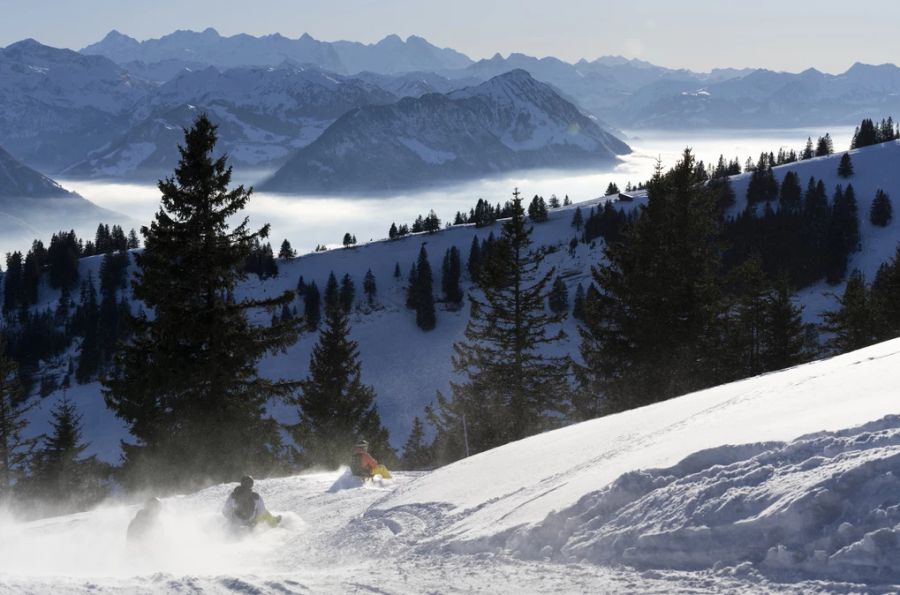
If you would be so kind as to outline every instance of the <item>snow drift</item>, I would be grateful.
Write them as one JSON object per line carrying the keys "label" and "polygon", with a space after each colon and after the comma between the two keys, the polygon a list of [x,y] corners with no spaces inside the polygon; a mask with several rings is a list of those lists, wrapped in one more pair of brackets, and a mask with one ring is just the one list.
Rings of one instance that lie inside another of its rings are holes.
{"label": "snow drift", "polygon": [[641,567],[696,569],[752,563],[767,571],[788,571],[818,578],[853,578],[867,583],[900,580],[900,566],[895,563],[900,552],[900,416],[891,416],[850,430],[810,435],[788,443],[724,446],[696,453],[670,469],[627,472],[606,489],[585,496],[574,506],[554,514],[535,527],[515,533],[505,544],[511,551],[529,558],[548,557],[561,561],[620,562]]}

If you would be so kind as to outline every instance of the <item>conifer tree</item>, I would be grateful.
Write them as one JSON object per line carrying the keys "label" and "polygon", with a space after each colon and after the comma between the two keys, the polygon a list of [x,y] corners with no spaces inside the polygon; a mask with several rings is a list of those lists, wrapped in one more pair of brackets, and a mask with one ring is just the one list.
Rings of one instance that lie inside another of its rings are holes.
{"label": "conifer tree", "polygon": [[565,314],[568,310],[568,293],[566,285],[559,276],[556,276],[553,283],[551,290],[548,297],[548,305],[551,311],[557,314]]}
{"label": "conifer tree", "polygon": [[763,153],[760,157],[754,170],[750,178],[747,189],[747,199],[749,204],[754,204],[758,202],[774,200],[778,196],[779,186],[774,174],[769,156]]}
{"label": "conifer tree", "polygon": [[605,194],[606,196],[615,195],[619,194],[619,189],[617,185],[613,182],[610,182],[606,190]]}
{"label": "conifer tree", "polygon": [[23,291],[22,287],[23,283],[23,262],[21,252],[15,251],[6,255],[6,271],[3,277],[3,291],[4,299],[3,308],[4,314],[9,315],[18,309]]}
{"label": "conifer tree", "polygon": [[337,283],[332,275],[326,290],[324,327],[310,357],[309,376],[300,382],[299,393],[293,400],[299,409],[299,423],[289,428],[299,449],[301,462],[307,466],[320,465],[336,468],[347,461],[352,444],[363,438],[369,441],[372,451],[382,459],[394,456],[389,444],[387,430],[383,427],[375,405],[375,394],[373,388],[362,383],[358,344],[349,338],[350,326],[346,312],[340,306],[339,299],[334,295],[337,291]]}
{"label": "conifer tree", "polygon": [[6,355],[6,344],[0,337],[0,505],[8,503],[13,485],[24,477],[35,440],[26,438],[23,433],[28,424],[27,413],[38,403],[24,404],[24,392],[18,376],[18,365]]}
{"label": "conifer tree", "polygon": [[398,236],[398,230],[396,224],[392,222],[391,226],[390,226],[388,235],[389,239],[396,239]]}
{"label": "conifer tree", "polygon": [[659,168],[648,185],[648,202],[622,242],[609,243],[605,249],[606,261],[594,269],[594,277],[600,288],[581,327],[583,365],[576,368],[581,392],[588,399],[604,394],[604,411],[618,411],[679,395],[708,385],[717,379],[709,375],[716,368],[712,364],[719,355],[717,346],[710,344],[722,311],[721,292],[718,279],[720,222],[713,194],[706,185],[698,182],[695,159],[690,150],[685,150],[682,159],[665,175]]}
{"label": "conifer tree", "polygon": [[256,364],[267,354],[293,345],[300,327],[295,320],[271,326],[255,326],[248,321],[248,311],[279,306],[293,299],[290,290],[273,299],[235,301],[232,294],[244,274],[241,266],[268,231],[268,225],[252,233],[245,218],[232,227],[230,221],[242,212],[252,193],[241,186],[229,190],[232,172],[224,156],[215,159],[216,127],[202,114],[186,133],[175,175],[159,182],[162,206],[150,226],[142,228],[146,249],[136,256],[139,269],[133,285],[133,293],[154,315],[134,322],[135,333],[119,353],[114,370],[104,381],[104,395],[108,406],[128,425],[136,444],[123,444],[127,480],[132,483],[152,482],[156,486],[187,486],[209,481],[219,481],[248,473],[265,473],[276,464],[281,445],[277,423],[264,415],[268,400],[288,394],[289,385],[259,377]]}
{"label": "conifer tree", "polygon": [[576,231],[581,231],[583,224],[583,217],[581,207],[576,207],[575,212],[574,210],[573,218],[571,223],[572,227],[576,229]]}
{"label": "conifer tree", "polygon": [[859,232],[858,209],[854,191],[852,185],[845,190],[840,186],[836,187],[833,203],[831,220],[826,240],[825,253],[825,269],[826,281],[833,285],[837,284],[845,275],[850,254],[856,251],[859,243]]}
{"label": "conifer tree", "polygon": [[349,274],[345,274],[342,278],[340,287],[339,298],[340,304],[345,313],[349,313],[351,311],[355,297],[355,286],[352,279]]}
{"label": "conifer tree", "polygon": [[548,211],[544,198],[537,195],[535,195],[528,208],[528,216],[531,221],[535,223],[540,223],[548,220]]}
{"label": "conifer tree", "polygon": [[433,288],[433,276],[424,243],[420,249],[415,271],[414,299],[417,326],[423,330],[430,331],[436,327],[436,316],[434,307]]}
{"label": "conifer tree", "polygon": [[465,380],[451,383],[452,394],[448,399],[438,393],[436,406],[428,409],[428,419],[437,429],[436,454],[442,461],[465,456],[462,438],[464,432],[468,439],[469,452],[479,452],[554,426],[559,422],[559,416],[567,407],[567,380],[570,363],[567,358],[545,356],[546,347],[563,339],[565,335],[559,326],[561,315],[547,313],[545,305],[555,270],[541,271],[542,251],[531,249],[531,229],[527,227],[519,193],[515,191],[511,205],[511,217],[503,226],[502,237],[495,242],[484,262],[478,290],[469,294],[471,311],[465,334],[465,340],[454,345],[453,368]]}
{"label": "conifer tree", "polygon": [[876,338],[880,341],[891,339],[900,336],[900,285],[900,246],[898,246],[892,259],[881,265],[871,286],[870,299]]}
{"label": "conifer tree", "polygon": [[834,153],[833,147],[833,143],[829,133],[826,133],[824,136],[819,138],[817,143],[816,154],[817,157],[830,155]]}
{"label": "conifer tree", "polygon": [[127,249],[131,250],[140,248],[140,242],[136,232],[133,228],[129,231],[127,243]]}
{"label": "conifer tree", "polygon": [[873,145],[880,142],[878,129],[872,119],[865,118],[857,128],[851,144],[851,148],[859,148]]}
{"label": "conifer tree", "polygon": [[429,215],[423,220],[422,230],[429,233],[433,233],[440,230],[441,221],[435,213],[434,210],[430,210]]}
{"label": "conifer tree", "polygon": [[292,247],[290,243],[287,239],[284,239],[282,243],[279,251],[278,258],[287,260],[291,260],[297,256],[297,252]]}
{"label": "conifer tree", "polygon": [[418,294],[419,290],[417,276],[418,278],[416,262],[411,265],[407,278],[408,281],[406,293],[406,308],[415,310],[417,307]]}
{"label": "conifer tree", "polygon": [[814,157],[814,151],[813,142],[809,136],[807,142],[801,154],[801,159],[806,160],[810,159]]}
{"label": "conifer tree", "polygon": [[870,222],[877,227],[885,227],[892,221],[892,204],[888,195],[883,190],[878,189],[871,205],[870,212]]}
{"label": "conifer tree", "polygon": [[307,326],[311,330],[318,327],[321,317],[321,297],[320,292],[314,280],[306,288],[304,295],[304,316]]}
{"label": "conifer tree", "polygon": [[839,164],[837,172],[839,176],[843,178],[847,178],[851,177],[854,173],[852,162],[849,153],[845,152],[842,156]]}
{"label": "conifer tree", "polygon": [[768,371],[779,370],[798,365],[807,361],[814,355],[807,347],[806,330],[802,321],[802,308],[792,303],[787,279],[782,279],[766,299],[766,325],[763,338],[762,359],[764,369]]}
{"label": "conifer tree", "polygon": [[425,442],[424,430],[424,426],[420,418],[416,416],[413,421],[413,426],[407,441],[404,446],[401,458],[403,468],[409,470],[419,470],[427,468],[431,465],[431,453],[429,447]]}
{"label": "conifer tree", "polygon": [[81,344],[75,378],[80,385],[92,380],[99,370],[102,356],[102,340],[99,327],[100,311],[97,299],[97,294],[92,275],[90,272],[88,278],[82,286],[81,299],[78,314],[78,325],[81,330],[83,339]]}
{"label": "conifer tree", "polygon": [[797,174],[793,171],[788,171],[785,175],[780,188],[779,197],[779,206],[781,211],[785,214],[800,214],[802,203],[802,191]]}
{"label": "conifer tree", "polygon": [[363,284],[363,289],[368,303],[370,307],[374,305],[376,297],[377,290],[375,277],[370,268],[364,277]]}
{"label": "conifer tree", "polygon": [[734,303],[729,312],[728,345],[722,359],[730,360],[722,367],[722,381],[758,375],[764,370],[763,354],[764,350],[764,334],[767,326],[766,309],[769,286],[759,257],[755,256],[749,259],[731,272],[731,282],[735,295]]}
{"label": "conifer tree", "polygon": [[583,285],[579,283],[576,288],[573,303],[572,316],[577,320],[584,320],[585,314],[585,293]]}
{"label": "conifer tree", "polygon": [[107,494],[103,475],[108,475],[108,470],[93,457],[83,457],[84,451],[89,445],[83,442],[81,418],[72,402],[65,397],[53,408],[51,423],[52,433],[44,438],[43,443],[36,453],[33,473],[26,482],[31,495],[59,506],[64,510],[79,510],[102,499]]}
{"label": "conifer tree", "polygon": [[394,278],[396,279],[400,279],[402,275],[400,268],[399,262],[396,262],[395,265],[394,274]]}
{"label": "conifer tree", "polygon": [[467,268],[470,280],[476,282],[480,273],[481,257],[481,251],[480,242],[477,235],[473,237],[467,263]]}
{"label": "conifer tree", "polygon": [[441,282],[442,292],[447,302],[459,305],[463,299],[463,294],[460,286],[461,266],[459,251],[455,246],[451,246],[447,251],[442,262],[442,277]]}
{"label": "conifer tree", "polygon": [[871,306],[869,292],[861,271],[855,270],[850,276],[842,296],[838,300],[839,306],[837,310],[825,312],[823,329],[832,335],[825,344],[833,353],[837,354],[855,350],[872,344],[876,341],[873,312]]}

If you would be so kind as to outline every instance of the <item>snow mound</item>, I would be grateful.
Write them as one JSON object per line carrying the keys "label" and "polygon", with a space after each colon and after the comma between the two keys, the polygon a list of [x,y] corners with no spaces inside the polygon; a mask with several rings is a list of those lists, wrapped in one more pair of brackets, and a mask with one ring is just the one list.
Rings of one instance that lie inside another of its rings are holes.
{"label": "snow mound", "polygon": [[752,563],[764,571],[801,573],[808,578],[852,579],[869,583],[900,580],[900,567],[896,564],[900,548],[900,418],[895,415],[853,429],[809,435],[787,443],[764,443],[738,447],[724,446],[699,452],[668,469],[627,472],[606,488],[584,496],[576,505],[551,515],[535,527],[513,533],[505,546],[517,555],[531,559],[550,558],[560,562],[623,563],[640,568],[667,568],[694,570]]}

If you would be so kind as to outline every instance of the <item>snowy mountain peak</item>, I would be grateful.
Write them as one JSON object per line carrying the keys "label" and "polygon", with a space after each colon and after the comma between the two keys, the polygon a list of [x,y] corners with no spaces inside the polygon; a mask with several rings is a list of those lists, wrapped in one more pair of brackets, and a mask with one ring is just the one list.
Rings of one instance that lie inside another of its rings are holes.
{"label": "snowy mountain peak", "polygon": [[310,145],[300,150],[271,178],[261,186],[261,190],[281,192],[363,190],[372,191],[415,187],[443,181],[529,168],[587,166],[610,160],[630,151],[627,145],[603,130],[575,106],[561,97],[549,86],[536,80],[524,70],[512,70],[478,85],[446,94],[433,93],[414,98],[407,97],[392,105],[363,107],[343,115]]}
{"label": "snowy mountain peak", "polygon": [[380,46],[393,45],[400,45],[405,44],[398,34],[389,34],[379,41],[376,45]]}
{"label": "snowy mountain peak", "polygon": [[23,198],[27,197],[36,198],[71,196],[72,194],[61,187],[56,182],[23,164],[6,151],[0,146],[0,198]]}

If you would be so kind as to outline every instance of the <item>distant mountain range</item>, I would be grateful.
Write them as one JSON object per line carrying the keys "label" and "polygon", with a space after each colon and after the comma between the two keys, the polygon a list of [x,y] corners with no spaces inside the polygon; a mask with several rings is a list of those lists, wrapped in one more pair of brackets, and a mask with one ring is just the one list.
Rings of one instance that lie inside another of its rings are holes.
{"label": "distant mountain range", "polygon": [[131,110],[129,126],[124,134],[112,142],[90,153],[87,158],[65,170],[66,176],[101,177],[158,178],[164,172],[171,171],[178,159],[177,145],[183,139],[182,128],[188,127],[199,112],[206,112],[219,126],[222,149],[227,152],[235,165],[245,168],[264,168],[270,171],[283,163],[295,149],[311,142],[329,125],[344,113],[359,106],[384,104],[396,101],[398,96],[372,83],[305,67],[285,63],[278,67],[235,68],[223,71],[210,67],[197,71],[186,71],[137,103]]}
{"label": "distant mountain range", "polygon": [[575,106],[558,95],[549,85],[539,82],[523,70],[513,70],[479,85],[445,94],[428,94],[418,98],[407,98],[390,105],[361,107],[346,113],[313,142],[296,153],[272,178],[261,185],[259,190],[280,192],[335,191],[383,191],[488,175],[511,170],[545,167],[593,166],[614,161],[617,156],[631,151],[627,145],[604,130]]}
{"label": "distant mountain range", "polygon": [[421,37],[411,36],[405,41],[393,34],[373,45],[347,41],[329,42],[318,41],[306,34],[297,39],[290,39],[278,34],[256,37],[244,34],[224,38],[215,29],[209,28],[202,32],[180,30],[160,38],[141,42],[113,30],[104,39],[80,50],[84,55],[100,55],[131,68],[139,68],[138,64],[149,64],[174,61],[186,64],[203,64],[223,68],[246,66],[277,66],[286,60],[315,66],[334,72],[348,74],[370,71],[391,74],[406,72],[453,70],[466,67],[473,62],[468,57],[454,50],[437,48]]}
{"label": "distant mountain range", "polygon": [[[49,47],[28,39],[0,49],[0,144],[35,169],[69,177],[133,179],[155,179],[172,171],[182,130],[200,110],[208,113],[219,126],[222,145],[239,168],[273,171],[290,162],[295,165],[326,145],[322,134],[348,113],[365,114],[375,147],[399,124],[393,117],[379,120],[371,114],[388,114],[441,101],[430,94],[452,95],[515,70],[524,70],[586,115],[601,129],[648,129],[757,128],[857,124],[861,118],[900,115],[900,69],[892,65],[871,66],[858,64],[838,76],[810,70],[795,74],[756,70],[722,69],[704,73],[664,68],[642,61],[610,56],[572,64],[552,57],[537,58],[518,53],[476,61],[455,50],[436,47],[422,38],[389,36],[375,44],[319,41],[306,34],[295,40],[278,35],[226,37],[209,28],[203,32],[181,31],[141,42],[115,31],[79,52]],[[526,160],[521,152],[496,156],[489,169],[551,166],[575,157],[572,152],[536,151]],[[434,148],[435,123],[415,119],[402,125],[403,137]],[[428,178],[438,169],[451,170],[451,166],[420,165],[409,179]],[[328,179],[320,172],[305,184],[321,187]],[[450,138],[446,143],[461,165],[464,160]],[[479,168],[462,167],[455,175],[474,175]],[[333,179],[334,188],[357,184]],[[362,160],[354,166],[361,171],[366,165]]]}

